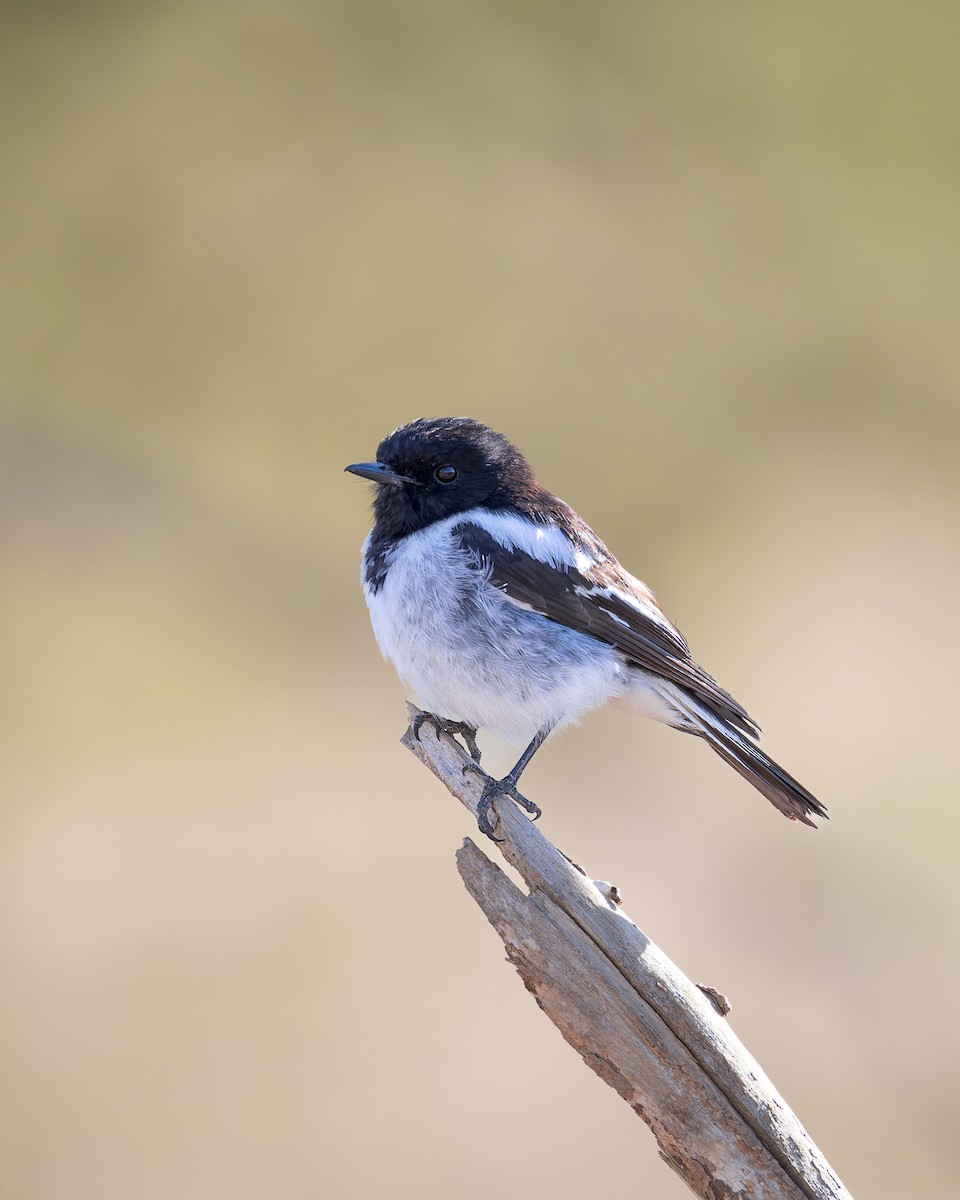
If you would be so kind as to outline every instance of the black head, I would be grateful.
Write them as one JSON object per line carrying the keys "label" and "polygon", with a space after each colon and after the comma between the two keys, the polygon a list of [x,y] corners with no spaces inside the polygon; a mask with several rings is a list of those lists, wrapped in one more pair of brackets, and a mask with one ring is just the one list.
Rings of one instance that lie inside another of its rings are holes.
{"label": "black head", "polygon": [[375,463],[357,463],[345,470],[373,480],[378,484],[374,505],[378,536],[393,539],[407,535],[434,522],[483,504],[497,510],[522,508],[540,490],[531,469],[521,454],[504,436],[469,418],[421,418],[397,429],[379,444]]}

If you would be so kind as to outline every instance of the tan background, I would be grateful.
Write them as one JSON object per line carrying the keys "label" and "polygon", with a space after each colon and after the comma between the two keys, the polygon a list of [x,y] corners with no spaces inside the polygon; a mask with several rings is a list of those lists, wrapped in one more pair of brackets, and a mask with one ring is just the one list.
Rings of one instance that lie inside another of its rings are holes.
{"label": "tan background", "polygon": [[471,414],[505,430],[657,593],[700,657],[762,722],[769,748],[829,804],[834,819],[818,834],[790,825],[698,743],[616,713],[594,716],[536,760],[526,790],[545,805],[544,831],[626,894],[628,910],[687,971],[731,994],[735,1024],[854,1192],[878,1198],[953,1194],[956,1162],[960,892],[957,869],[958,473],[958,6],[472,3],[7,4],[0,47],[2,624],[0,900],[0,1194],[7,1200],[159,1200],[626,1195],[683,1196],[643,1126],[541,1019],[459,884],[452,855],[470,822],[400,747],[403,690],[374,647],[356,580],[368,489],[340,470],[414,415]]}

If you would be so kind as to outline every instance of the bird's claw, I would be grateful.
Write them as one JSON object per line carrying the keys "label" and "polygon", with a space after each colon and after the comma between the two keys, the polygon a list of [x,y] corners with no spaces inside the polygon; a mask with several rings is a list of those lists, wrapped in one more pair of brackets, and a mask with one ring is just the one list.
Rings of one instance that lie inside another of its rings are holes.
{"label": "bird's claw", "polygon": [[445,733],[452,737],[459,735],[463,738],[467,751],[475,763],[479,763],[481,759],[481,753],[476,741],[477,729],[465,722],[451,720],[432,713],[424,712],[419,712],[412,718],[411,727],[414,738],[419,741],[419,731],[424,723],[429,722],[437,729],[438,733]]}
{"label": "bird's claw", "polygon": [[501,780],[495,780],[487,776],[485,772],[474,763],[466,763],[462,768],[463,774],[473,770],[488,780],[478,801],[476,813],[480,832],[495,842],[504,841],[495,836],[495,827],[490,821],[490,813],[494,802],[504,796],[509,797],[536,820],[542,815],[542,809],[520,793],[509,776]]}
{"label": "bird's claw", "polygon": [[479,831],[495,843],[502,843],[505,839],[498,838],[495,833],[495,825],[490,822],[490,814],[495,796],[487,796],[486,791],[478,801],[476,813]]}
{"label": "bird's claw", "polygon": [[542,814],[542,811],[538,805],[521,794],[514,787],[504,793],[511,798],[522,808],[531,815],[533,821],[538,820]]}

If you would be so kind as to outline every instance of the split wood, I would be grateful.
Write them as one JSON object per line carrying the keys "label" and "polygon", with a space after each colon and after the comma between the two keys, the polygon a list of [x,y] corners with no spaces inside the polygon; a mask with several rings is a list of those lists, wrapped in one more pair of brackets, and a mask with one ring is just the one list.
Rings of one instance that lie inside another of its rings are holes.
{"label": "split wood", "polygon": [[[496,801],[498,849],[531,890],[526,894],[468,838],[457,853],[458,869],[469,892],[502,938],[509,958],[542,1009],[589,1066],[641,1116],[656,1136],[661,1156],[703,1200],[850,1200],[848,1191],[712,1001],[678,969],[612,901],[610,885],[596,885],[555,848],[510,800]],[[402,741],[474,815],[485,780],[475,771],[463,769],[470,761],[459,743],[425,720],[416,739],[409,728]],[[410,704],[411,719],[421,710]]]}

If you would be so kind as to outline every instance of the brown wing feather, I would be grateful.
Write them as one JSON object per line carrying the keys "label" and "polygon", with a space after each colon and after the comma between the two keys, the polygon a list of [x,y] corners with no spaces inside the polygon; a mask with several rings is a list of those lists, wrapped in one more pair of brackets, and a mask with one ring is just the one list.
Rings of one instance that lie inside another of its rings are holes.
{"label": "brown wing feather", "polygon": [[[724,720],[753,737],[758,729],[743,707],[694,661],[681,634],[664,618],[662,623],[642,610],[646,608],[661,612],[648,588],[624,572],[609,554],[589,578],[573,567],[559,568],[533,558],[521,550],[509,550],[478,525],[464,523],[453,530],[464,548],[474,555],[487,573],[489,581],[513,600],[528,606],[552,620],[613,646],[631,662],[688,690]],[[629,602],[632,593],[640,607]]]}

